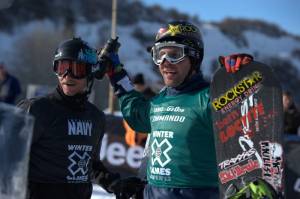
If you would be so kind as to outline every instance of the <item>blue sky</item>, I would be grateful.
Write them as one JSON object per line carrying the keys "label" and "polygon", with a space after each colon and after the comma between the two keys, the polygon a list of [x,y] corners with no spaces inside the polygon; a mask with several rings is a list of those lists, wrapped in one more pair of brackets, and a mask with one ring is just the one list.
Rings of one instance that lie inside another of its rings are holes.
{"label": "blue sky", "polygon": [[147,5],[158,4],[166,8],[175,8],[191,15],[198,15],[201,20],[208,21],[219,21],[226,17],[232,17],[236,18],[238,17],[254,19],[258,19],[273,23],[279,25],[283,29],[291,33],[295,34],[300,35],[300,0],[141,0]]}

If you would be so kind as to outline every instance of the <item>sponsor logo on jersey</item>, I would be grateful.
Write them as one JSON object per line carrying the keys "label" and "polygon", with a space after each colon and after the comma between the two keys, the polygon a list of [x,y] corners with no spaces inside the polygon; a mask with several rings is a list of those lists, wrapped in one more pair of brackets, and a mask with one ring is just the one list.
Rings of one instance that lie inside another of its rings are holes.
{"label": "sponsor logo on jersey", "polygon": [[87,152],[83,152],[81,156],[78,151],[72,151],[74,152],[70,154],[68,158],[71,162],[71,163],[68,168],[69,171],[71,175],[67,176],[67,180],[70,181],[87,181],[88,179],[88,165],[91,158],[89,154]]}
{"label": "sponsor logo on jersey", "polygon": [[154,111],[154,113],[161,112],[178,112],[182,113],[186,110],[183,108],[178,106],[174,107],[176,106],[169,106],[167,107],[154,107],[153,113]]}
{"label": "sponsor logo on jersey", "polygon": [[168,139],[173,139],[174,135],[174,132],[170,131],[154,131],[153,130],[152,135],[154,139],[151,145],[151,164],[149,168],[150,174],[150,178],[154,180],[166,181],[170,181],[171,179],[171,172],[172,174],[171,168],[166,167],[171,161],[169,154],[168,154],[173,147]]}
{"label": "sponsor logo on jersey", "polygon": [[168,154],[168,153],[172,148],[172,146],[168,140],[169,139],[164,139],[160,142],[159,143],[157,139],[154,139],[151,145],[152,157],[152,164],[154,164],[157,162],[161,167],[165,167],[171,160],[171,159]]}
{"label": "sponsor logo on jersey", "polygon": [[173,115],[155,115],[154,117],[153,115],[152,122],[167,121],[174,122],[178,122],[182,123],[184,122],[186,117],[185,116]]}
{"label": "sponsor logo on jersey", "polygon": [[68,135],[78,135],[91,136],[92,134],[92,126],[93,126],[91,121],[79,120],[73,119],[69,119],[68,122]]}
{"label": "sponsor logo on jersey", "polygon": [[92,151],[93,147],[94,146],[86,145],[68,145],[68,150],[71,151]]}

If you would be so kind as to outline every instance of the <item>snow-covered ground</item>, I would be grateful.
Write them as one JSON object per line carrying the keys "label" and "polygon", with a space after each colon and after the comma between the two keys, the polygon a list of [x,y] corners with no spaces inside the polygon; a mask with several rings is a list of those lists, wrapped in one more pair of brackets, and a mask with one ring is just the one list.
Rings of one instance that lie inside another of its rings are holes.
{"label": "snow-covered ground", "polygon": [[108,193],[103,189],[99,186],[97,185],[93,185],[93,193],[91,199],[114,199],[117,198],[113,195],[115,194],[110,194]]}

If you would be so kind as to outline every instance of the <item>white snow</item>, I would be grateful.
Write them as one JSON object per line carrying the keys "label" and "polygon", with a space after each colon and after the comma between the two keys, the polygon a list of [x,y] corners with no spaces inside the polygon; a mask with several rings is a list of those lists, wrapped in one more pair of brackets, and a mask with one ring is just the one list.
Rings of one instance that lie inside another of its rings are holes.
{"label": "white snow", "polygon": [[114,194],[110,194],[108,193],[102,188],[98,185],[95,185],[94,183],[93,187],[93,191],[91,199],[114,199],[116,198]]}
{"label": "white snow", "polygon": [[209,71],[207,66],[210,65],[212,60],[217,58],[221,55],[229,55],[235,53],[248,53],[252,54],[257,53],[262,57],[278,56],[278,57],[290,59],[297,67],[300,72],[300,65],[299,61],[292,57],[291,54],[294,49],[300,49],[300,42],[291,37],[287,36],[276,38],[269,37],[261,33],[253,31],[246,31],[243,33],[247,40],[249,47],[245,48],[245,47],[239,48],[241,47],[236,46],[234,42],[223,34],[218,28],[210,24],[204,24],[201,29],[203,34],[204,46],[205,50],[204,54],[203,67],[203,71],[204,75],[209,75]]}
{"label": "white snow", "polygon": [[300,42],[290,37],[284,36],[285,37],[275,38],[269,37],[263,34],[252,31],[246,31],[245,36],[246,36],[249,43],[249,49],[252,51],[257,51],[265,55],[270,55],[268,56],[275,55],[279,55],[283,53],[287,53],[290,54],[293,49],[298,48],[300,47]]}
{"label": "white snow", "polygon": [[[227,37],[214,25],[207,23],[203,23],[200,28],[202,32],[203,36],[205,52],[202,67],[205,76],[209,76],[211,71],[209,71],[212,60],[216,59],[221,55],[228,55],[234,53],[242,52],[251,54],[258,53],[260,57],[267,56],[276,56],[288,58],[300,69],[300,62],[291,56],[291,52],[295,49],[300,49],[300,42],[291,37],[287,36],[279,38],[275,38],[269,37],[261,33],[253,31],[245,31],[244,34],[248,42],[249,46],[248,48],[239,48],[231,39]],[[141,21],[131,26],[117,26],[117,33],[121,44],[119,56],[125,67],[131,75],[138,73],[142,73],[146,75],[146,80],[153,83],[158,81],[159,79],[152,69],[152,62],[150,54],[146,50],[133,36],[133,31],[137,28],[141,28],[144,33],[155,36],[156,31],[158,30],[161,24],[158,23],[146,22]],[[20,38],[25,34],[29,34],[38,27],[49,32],[62,27],[54,24],[52,22],[45,20],[43,21],[34,21],[25,25],[16,28],[14,34],[11,34],[0,32],[0,40],[1,44],[0,49],[0,61],[5,60],[9,55],[11,58],[15,48],[15,41]],[[78,23],[75,27],[75,36],[79,36],[81,37],[95,47],[99,47],[99,42],[100,40],[104,41],[110,38],[100,38],[104,35],[110,35],[110,21],[103,21],[95,23]],[[102,32],[107,34],[99,34]]]}

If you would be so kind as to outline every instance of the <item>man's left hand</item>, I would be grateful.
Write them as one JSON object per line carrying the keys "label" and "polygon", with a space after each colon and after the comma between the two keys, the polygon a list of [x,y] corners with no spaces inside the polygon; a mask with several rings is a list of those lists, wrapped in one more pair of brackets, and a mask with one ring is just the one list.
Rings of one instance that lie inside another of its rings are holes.
{"label": "man's left hand", "polygon": [[253,60],[253,56],[252,56],[248,54],[243,53],[239,54],[234,54],[227,56],[220,56],[219,58],[219,62],[221,65],[221,66],[225,67],[227,72],[230,73],[234,73],[238,71],[242,65],[245,65],[249,63]]}

